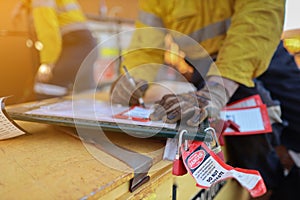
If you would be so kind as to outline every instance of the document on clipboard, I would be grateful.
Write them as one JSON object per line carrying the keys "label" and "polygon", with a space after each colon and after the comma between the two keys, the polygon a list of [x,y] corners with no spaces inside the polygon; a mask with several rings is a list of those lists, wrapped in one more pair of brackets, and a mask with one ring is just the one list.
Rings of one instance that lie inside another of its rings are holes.
{"label": "document on clipboard", "polygon": [[236,102],[230,104],[221,111],[220,115],[221,119],[225,120],[231,120],[239,126],[239,131],[236,131],[228,127],[224,132],[223,135],[242,135],[261,134],[271,132],[272,128],[270,122],[266,105],[262,101],[259,95],[254,95]]}
{"label": "document on clipboard", "polygon": [[96,121],[101,122],[109,122],[119,124],[138,125],[151,127],[155,127],[175,129],[176,124],[168,124],[161,121],[150,121],[149,118],[151,111],[150,109],[138,107],[139,106],[131,107],[124,106],[118,105],[114,105],[104,101],[99,100],[81,99],[76,100],[63,100],[56,102],[39,106],[38,108],[30,109],[24,113],[30,115],[37,115],[57,117],[61,117],[73,119],[73,118],[80,122],[80,119]]}
{"label": "document on clipboard", "polygon": [[[150,111],[140,112],[136,106],[132,111],[132,107],[110,104],[109,92],[100,90],[95,92],[94,90],[81,93],[77,93],[70,96],[34,101],[13,105],[6,107],[7,112],[12,119],[17,120],[43,123],[61,126],[67,126],[72,128],[76,127],[90,129],[101,129],[105,131],[120,132],[133,132],[137,134],[141,134],[142,137],[151,136],[167,138],[174,138],[178,134],[179,128],[182,128],[182,123],[167,123],[162,120],[160,121],[156,121],[148,120],[147,116]],[[157,84],[153,84],[147,91],[144,98],[147,102],[147,108],[151,110],[151,102],[153,103],[162,98],[163,95],[171,93],[179,94],[185,91],[193,91],[195,90],[194,86],[190,83],[179,81],[162,81]],[[202,123],[200,127],[192,127],[186,137],[189,138],[202,141],[207,138],[204,129],[208,124],[208,120],[204,123]],[[184,128],[189,128],[184,126]]]}
{"label": "document on clipboard", "polygon": [[[149,116],[152,111],[150,107],[144,110],[139,107],[131,107],[111,104],[104,100],[99,99],[99,100],[87,98],[83,99],[59,98],[52,99],[49,99],[38,101],[9,106],[5,109],[10,117],[15,120],[37,122],[62,126],[86,128],[87,129],[98,129],[100,128],[105,131],[132,132],[139,134],[143,137],[151,136],[164,137],[164,138],[175,137],[177,133],[177,123],[172,124],[161,121],[153,121],[149,120]],[[203,140],[205,136],[199,133],[198,139]]]}
{"label": "document on clipboard", "polygon": [[139,106],[133,106],[124,111],[113,116],[116,118],[123,119],[135,120],[133,121],[149,122],[150,120],[150,114],[151,114],[153,110],[151,109],[146,108]]}

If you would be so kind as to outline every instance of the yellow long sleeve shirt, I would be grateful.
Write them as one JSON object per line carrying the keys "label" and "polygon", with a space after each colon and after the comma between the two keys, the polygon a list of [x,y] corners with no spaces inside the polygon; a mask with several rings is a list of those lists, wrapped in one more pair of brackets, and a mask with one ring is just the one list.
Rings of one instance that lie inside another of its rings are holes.
{"label": "yellow long sleeve shirt", "polygon": [[62,45],[62,36],[67,33],[76,30],[85,29],[87,28],[85,23],[86,19],[82,12],[80,7],[76,0],[31,0],[31,5],[34,23],[35,28],[38,40],[42,43],[42,48],[40,52],[40,63],[55,63],[59,56],[61,51]]}
{"label": "yellow long sleeve shirt", "polygon": [[[136,30],[134,34],[128,51],[124,56],[123,64],[130,69],[141,65],[146,66],[137,73],[137,76],[152,81],[157,73],[158,67],[152,67],[150,63],[164,63],[164,41],[162,39],[168,30],[174,31],[173,38],[184,38],[185,35],[193,39],[187,39],[187,41],[194,40],[198,47],[193,47],[192,42],[183,42],[188,44],[182,47],[188,57],[192,58],[203,57],[206,55],[218,55],[215,64],[217,68],[210,67],[208,75],[219,75],[250,87],[254,85],[252,80],[264,72],[267,68],[271,58],[280,40],[284,18],[284,14],[285,0],[279,0],[212,0],[208,1],[190,0],[185,1],[179,0],[139,0],[139,17],[136,23]],[[199,52],[203,47],[206,52]],[[156,27],[156,29],[152,29],[148,27]],[[142,28],[148,28],[143,31]]]}

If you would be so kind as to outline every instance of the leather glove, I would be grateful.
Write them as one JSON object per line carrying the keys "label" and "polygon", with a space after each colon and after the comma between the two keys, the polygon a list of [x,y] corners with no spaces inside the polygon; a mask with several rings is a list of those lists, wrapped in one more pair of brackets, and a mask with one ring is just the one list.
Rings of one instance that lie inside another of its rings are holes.
{"label": "leather glove", "polygon": [[37,82],[44,82],[44,83],[49,81],[53,76],[52,71],[54,67],[54,65],[52,64],[41,64],[36,74],[36,78],[35,76]]}
{"label": "leather glove", "polygon": [[196,92],[191,92],[178,95],[165,95],[154,107],[154,111],[150,116],[151,120],[162,120],[168,123],[174,123],[180,120],[184,121],[187,125],[192,126],[198,126],[202,121],[208,117],[218,117],[220,111],[226,104],[230,98],[229,94],[222,84],[212,81],[208,81],[203,89]]}
{"label": "leather glove", "polygon": [[125,75],[123,75],[118,78],[112,85],[110,92],[110,98],[112,103],[124,105],[129,106],[135,105],[139,105],[139,101],[138,100],[139,98],[144,96],[145,93],[148,88],[148,82],[144,80],[138,79],[134,79],[135,83],[135,87],[133,85]]}

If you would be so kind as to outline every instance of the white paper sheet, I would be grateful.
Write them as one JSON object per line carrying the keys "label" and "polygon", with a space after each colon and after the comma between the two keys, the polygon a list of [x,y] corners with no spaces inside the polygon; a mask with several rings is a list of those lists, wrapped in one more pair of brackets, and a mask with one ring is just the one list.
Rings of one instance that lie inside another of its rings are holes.
{"label": "white paper sheet", "polygon": [[240,127],[240,131],[242,132],[246,132],[255,131],[264,130],[264,125],[262,116],[260,110],[259,106],[258,108],[247,109],[241,110],[229,110],[221,112],[221,118],[227,120],[231,120],[238,124]]}
{"label": "white paper sheet", "polygon": [[[4,113],[2,109],[3,109],[2,106],[1,106],[0,113],[0,140],[2,140],[6,139],[11,138],[25,134],[26,133],[19,128],[9,119],[7,117]],[[0,97],[0,105],[2,105],[3,105],[3,102],[6,97],[2,97],[1,99]]]}
{"label": "white paper sheet", "polygon": [[40,106],[39,108],[26,112],[26,114],[33,114],[49,116],[68,117],[68,118],[85,119],[99,121],[119,123],[135,125],[141,125],[155,127],[162,127],[171,129],[175,129],[176,124],[171,124],[165,123],[161,121],[150,121],[148,122],[136,121],[128,119],[122,119],[114,118],[113,116],[122,112],[128,110],[128,107],[117,105],[113,105],[109,103],[102,101],[93,100],[85,99],[79,100],[66,100],[61,102],[55,103],[48,105]]}

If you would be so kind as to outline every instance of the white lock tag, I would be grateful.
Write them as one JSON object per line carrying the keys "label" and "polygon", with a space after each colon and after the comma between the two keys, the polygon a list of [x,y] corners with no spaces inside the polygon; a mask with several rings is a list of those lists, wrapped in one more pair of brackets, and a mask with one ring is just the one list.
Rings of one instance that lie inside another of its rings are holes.
{"label": "white lock tag", "polygon": [[214,184],[221,181],[231,178],[235,179],[245,188],[249,191],[252,197],[258,197],[267,192],[266,187],[262,178],[259,172],[255,170],[242,169],[240,168],[235,168],[227,164],[205,145],[205,143],[200,141],[194,141],[189,143],[188,150],[184,149],[184,145],[182,145],[181,152],[183,161],[188,171],[193,177],[196,181],[197,185],[202,188],[209,188]]}

